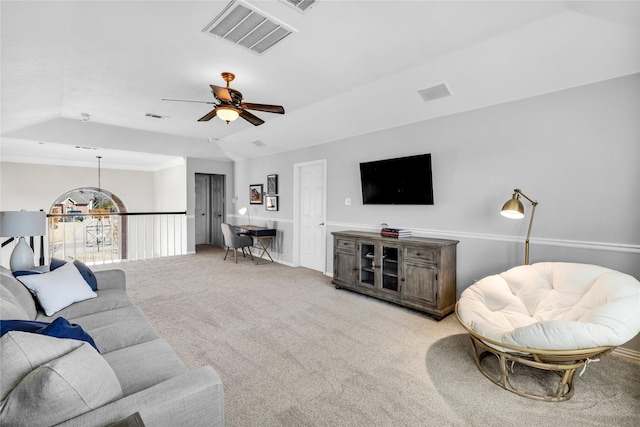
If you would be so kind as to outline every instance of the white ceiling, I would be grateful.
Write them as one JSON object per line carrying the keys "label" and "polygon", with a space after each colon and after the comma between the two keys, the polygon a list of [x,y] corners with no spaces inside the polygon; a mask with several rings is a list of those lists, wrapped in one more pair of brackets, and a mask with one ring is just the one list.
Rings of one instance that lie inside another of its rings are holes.
{"label": "white ceiling", "polygon": [[[3,161],[66,162],[91,162],[100,154],[105,167],[157,168],[171,163],[176,156],[231,160],[263,156],[586,84],[640,71],[640,2],[484,1],[318,1],[304,14],[280,1],[250,1],[251,5],[297,31],[261,56],[201,32],[230,1],[1,1],[1,23],[1,153]],[[161,98],[213,101],[208,84],[225,85],[219,73],[231,70],[237,77],[231,86],[242,91],[246,102],[284,105],[286,115],[254,112],[267,122],[257,128],[240,119],[227,125],[216,117],[207,123],[196,121],[213,107],[206,104],[167,102]],[[425,103],[417,91],[446,82],[453,96]],[[146,112],[170,117],[164,120],[145,117]],[[90,113],[90,122],[81,122],[81,113]]]}

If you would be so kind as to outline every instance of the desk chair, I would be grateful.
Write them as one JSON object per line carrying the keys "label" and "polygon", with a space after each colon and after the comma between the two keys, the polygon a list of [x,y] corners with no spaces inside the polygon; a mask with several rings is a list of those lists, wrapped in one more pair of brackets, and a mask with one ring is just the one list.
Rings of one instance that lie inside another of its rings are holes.
{"label": "desk chair", "polygon": [[239,235],[235,227],[230,225],[231,224],[223,223],[222,222],[221,227],[224,238],[226,249],[224,260],[226,260],[227,255],[230,249],[234,249],[235,261],[237,265],[237,249],[242,249],[243,257],[246,255],[245,248],[250,248],[247,250],[253,262],[253,258],[250,247],[253,245],[253,238],[249,236],[243,235]]}

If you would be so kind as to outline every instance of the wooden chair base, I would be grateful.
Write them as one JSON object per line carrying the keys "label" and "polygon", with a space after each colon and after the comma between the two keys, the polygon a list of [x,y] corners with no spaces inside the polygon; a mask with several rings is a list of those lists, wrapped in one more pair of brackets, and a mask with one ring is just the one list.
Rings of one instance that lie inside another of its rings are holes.
{"label": "wooden chair base", "polygon": [[[237,264],[237,255],[238,248],[233,248],[227,247],[225,253],[223,260],[226,260],[228,253],[230,249],[233,249],[234,253],[235,263]],[[251,250],[249,250],[249,249],[245,251],[245,247],[240,248],[242,251],[243,257],[246,257],[247,251],[251,259],[251,261],[254,261]]]}
{"label": "wooden chair base", "polygon": [[[460,322],[470,335],[476,365],[482,374],[494,383],[507,390],[521,396],[540,401],[555,402],[567,401],[574,395],[574,381],[576,372],[584,370],[588,363],[599,360],[598,358],[612,351],[616,347],[602,347],[574,350],[541,350],[512,346],[491,340],[476,333]],[[559,377],[555,392],[548,394],[539,394],[515,387],[509,377],[516,363],[545,371],[555,372]],[[491,355],[497,356],[499,364],[498,374],[493,373],[482,360]],[[497,348],[502,348],[509,351],[502,351]]]}

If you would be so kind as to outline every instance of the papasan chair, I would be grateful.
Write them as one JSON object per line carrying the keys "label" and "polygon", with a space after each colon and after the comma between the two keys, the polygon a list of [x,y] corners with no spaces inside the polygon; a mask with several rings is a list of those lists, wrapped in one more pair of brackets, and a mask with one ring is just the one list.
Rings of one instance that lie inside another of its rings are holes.
{"label": "papasan chair", "polygon": [[[502,273],[483,278],[464,290],[456,306],[456,316],[470,335],[477,367],[491,381],[516,394],[541,401],[562,401],[570,399],[574,392],[574,378],[577,370],[585,371],[587,364],[632,339],[640,332],[640,282],[630,275],[595,265],[558,262],[542,262],[529,265],[519,266]],[[515,363],[559,373],[558,389],[551,393],[535,393],[514,387],[509,380],[509,363],[513,367]],[[486,367],[482,360],[489,355],[497,356],[499,363],[498,375]]]}

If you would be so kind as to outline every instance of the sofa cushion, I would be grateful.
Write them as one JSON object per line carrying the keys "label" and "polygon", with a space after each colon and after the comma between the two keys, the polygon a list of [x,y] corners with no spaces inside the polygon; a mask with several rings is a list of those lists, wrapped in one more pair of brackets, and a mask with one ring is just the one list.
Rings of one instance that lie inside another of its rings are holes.
{"label": "sofa cushion", "polygon": [[111,352],[103,354],[104,359],[109,363],[119,380],[125,396],[135,393],[183,373],[188,370],[165,340],[159,338],[154,340],[130,346]]}
{"label": "sofa cushion", "polygon": [[[117,377],[106,361],[88,343],[82,342],[79,346],[69,352],[36,367],[31,371],[9,392],[0,409],[0,419],[3,425],[49,426],[54,425],[106,404],[122,397],[122,391]],[[65,341],[47,337],[40,337],[58,341]]]}
{"label": "sofa cushion", "polygon": [[0,401],[4,400],[8,393],[30,372],[35,368],[49,361],[57,358],[79,347],[82,343],[81,341],[55,338],[26,332],[11,331],[0,338],[0,371],[2,375],[2,381],[0,381]]}
{"label": "sofa cushion", "polygon": [[5,319],[25,319],[34,320],[37,314],[36,304],[32,295],[26,287],[16,279],[8,269],[0,266],[0,279],[2,290],[0,301],[0,318]]}
{"label": "sofa cushion", "polygon": [[91,335],[101,353],[105,353],[159,338],[158,334],[139,307],[132,305],[130,306],[97,313],[73,319],[73,322],[82,326],[85,331]]}
{"label": "sofa cushion", "polygon": [[0,319],[15,319],[30,320],[29,316],[24,308],[20,303],[16,297],[6,287],[2,286],[0,288]]}
{"label": "sofa cushion", "polygon": [[94,298],[75,303],[60,310],[52,316],[48,316],[41,312],[36,316],[36,320],[47,322],[51,322],[56,317],[64,317],[72,321],[77,318],[105,311],[108,311],[133,305],[125,291],[113,289],[95,291],[99,298]]}
{"label": "sofa cushion", "polygon": [[67,320],[61,317],[57,317],[52,323],[24,320],[0,320],[0,337],[11,331],[20,331],[44,335],[59,338],[74,339],[87,342],[97,350],[97,348],[91,336],[84,331],[81,326],[72,324]]}
{"label": "sofa cushion", "polygon": [[93,292],[75,266],[70,263],[68,263],[51,272],[39,274],[21,276],[17,278],[21,282],[35,294],[40,304],[47,315],[50,316],[62,309],[76,302],[97,297],[97,293]]}

